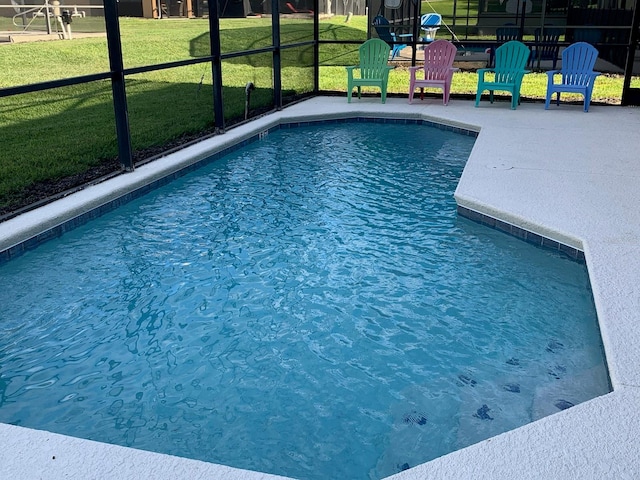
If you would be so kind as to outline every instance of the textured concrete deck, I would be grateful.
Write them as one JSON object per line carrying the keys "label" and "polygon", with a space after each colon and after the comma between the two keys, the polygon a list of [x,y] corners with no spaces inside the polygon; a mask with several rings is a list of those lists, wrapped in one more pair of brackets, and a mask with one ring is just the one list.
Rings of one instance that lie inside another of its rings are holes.
{"label": "textured concrete deck", "polygon": [[[378,98],[355,99],[348,105],[345,98],[315,98],[253,122],[109,181],[2,224],[0,230],[0,251],[37,232],[42,224],[50,226],[97,205],[137,185],[141,185],[215,149],[254,134],[278,122],[303,121],[312,118],[360,116],[421,118],[472,128],[480,132],[457,189],[456,200],[461,205],[584,250],[607,357],[613,392],[395,475],[394,480],[425,479],[640,479],[640,191],[640,108],[592,106],[589,114],[582,113],[582,105],[562,105],[545,111],[542,104],[523,104],[513,112],[505,102],[483,103],[477,109],[468,101],[453,100],[445,108],[438,97],[409,105],[405,99],[388,99],[384,106]],[[41,478],[160,479],[266,479],[272,476],[0,424],[0,477],[16,480]]]}

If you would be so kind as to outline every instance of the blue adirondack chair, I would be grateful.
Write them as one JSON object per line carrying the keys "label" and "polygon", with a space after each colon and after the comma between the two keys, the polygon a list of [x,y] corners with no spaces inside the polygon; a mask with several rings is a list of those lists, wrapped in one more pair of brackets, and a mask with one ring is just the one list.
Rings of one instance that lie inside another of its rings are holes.
{"label": "blue adirondack chair", "polygon": [[[389,22],[385,17],[378,15],[373,19],[373,25],[379,38],[386,42],[389,46],[391,50],[391,56],[390,60],[393,60],[403,48],[407,47],[407,44],[395,43],[399,41],[397,35],[391,31],[391,26]],[[411,37],[411,35],[403,35],[403,37]]]}
{"label": "blue adirondack chair", "polygon": [[[483,91],[488,90],[490,94],[490,100],[493,104],[493,93],[495,90],[511,92],[512,97],[511,108],[515,110],[519,101],[521,84],[524,75],[530,72],[525,69],[529,58],[530,52],[529,47],[518,41],[509,41],[496,49],[495,56],[495,68],[486,68],[478,70],[478,83],[475,106],[478,107]],[[493,80],[486,79],[486,74],[492,72],[495,74]]]}
{"label": "blue adirondack chair", "polygon": [[[346,67],[348,78],[347,93],[348,103],[351,102],[353,88],[357,87],[358,98],[361,98],[361,86],[367,86],[378,87],[381,91],[381,97],[382,103],[386,102],[387,87],[389,72],[394,68],[387,64],[390,50],[388,44],[382,40],[373,38],[368,40],[361,45],[359,49],[359,66],[354,66]],[[354,72],[357,68],[361,76],[355,77]]]}
{"label": "blue adirondack chair", "polygon": [[[577,42],[566,48],[562,53],[562,64],[560,70],[552,70],[547,72],[548,77],[545,109],[549,108],[552,95],[556,92],[556,104],[559,105],[561,92],[566,92],[582,94],[584,97],[584,112],[588,112],[595,80],[600,73],[593,71],[594,66],[598,56],[598,50],[587,42]],[[555,83],[555,78],[556,74],[561,74],[561,79],[560,83]]]}

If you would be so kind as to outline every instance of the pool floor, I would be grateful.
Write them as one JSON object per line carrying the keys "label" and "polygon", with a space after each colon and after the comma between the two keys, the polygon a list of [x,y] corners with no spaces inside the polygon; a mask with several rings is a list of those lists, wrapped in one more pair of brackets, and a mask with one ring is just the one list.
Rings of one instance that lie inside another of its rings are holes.
{"label": "pool floor", "polygon": [[[35,302],[19,289],[8,288],[2,295],[21,300],[3,314],[5,335],[27,335],[32,341],[9,342],[3,354],[19,363],[4,396],[12,399],[22,396],[29,406],[12,401],[0,405],[4,421],[115,443],[302,478],[382,478],[610,391],[586,269],[559,253],[543,250],[457,216],[453,193],[473,140],[439,129],[394,160],[393,138],[407,134],[416,139],[428,128],[417,125],[376,125],[383,130],[371,136],[372,124],[358,124],[328,132],[317,127],[280,131],[64,236],[6,265],[0,272],[6,279],[23,276],[11,285],[29,285],[39,300]],[[25,362],[43,343],[64,342],[68,347],[41,352],[53,363]],[[65,387],[51,406],[34,401],[53,385]],[[309,150],[293,161],[302,135]],[[523,335],[514,325],[519,322],[534,331]],[[98,412],[90,424],[83,418],[88,410]],[[73,324],[59,326],[53,312]],[[359,155],[336,156],[352,147]],[[89,348],[86,337],[100,339]],[[261,447],[250,455],[252,441]],[[296,400],[308,402],[305,411]],[[94,290],[107,295],[91,297]],[[28,313],[32,323],[22,323]]]}

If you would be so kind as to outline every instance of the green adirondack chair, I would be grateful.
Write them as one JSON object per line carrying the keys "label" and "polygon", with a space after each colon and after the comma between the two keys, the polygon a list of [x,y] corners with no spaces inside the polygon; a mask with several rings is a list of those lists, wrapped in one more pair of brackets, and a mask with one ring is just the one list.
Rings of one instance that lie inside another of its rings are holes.
{"label": "green adirondack chair", "polygon": [[[378,87],[381,91],[381,97],[382,103],[386,102],[387,87],[389,72],[393,67],[387,65],[390,51],[390,47],[387,43],[380,39],[372,38],[363,43],[359,49],[359,56],[360,62],[359,66],[354,66],[346,67],[348,79],[347,93],[348,103],[351,102],[353,88],[357,87],[358,98],[361,98],[361,86],[367,86]],[[359,78],[354,76],[354,70],[359,69],[360,74]]]}
{"label": "green adirondack chair", "polygon": [[[522,80],[525,74],[530,72],[524,68],[527,66],[530,53],[530,49],[525,45],[518,41],[509,41],[496,49],[495,56],[495,68],[486,68],[478,70],[478,83],[475,106],[478,107],[483,91],[488,90],[490,94],[490,102],[493,103],[493,93],[495,90],[511,92],[512,97],[511,108],[515,110],[519,103],[520,91]],[[491,71],[495,74],[493,80],[486,80],[485,75]]]}

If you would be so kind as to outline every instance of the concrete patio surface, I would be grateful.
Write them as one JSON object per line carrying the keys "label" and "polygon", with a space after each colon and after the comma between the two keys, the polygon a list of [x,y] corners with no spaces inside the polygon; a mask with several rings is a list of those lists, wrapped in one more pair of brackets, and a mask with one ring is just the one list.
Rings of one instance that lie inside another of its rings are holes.
{"label": "concrete patio surface", "polygon": [[[469,101],[452,99],[446,108],[439,97],[427,97],[424,101],[393,98],[381,105],[379,97],[367,97],[348,104],[345,97],[320,97],[305,101],[163,158],[101,184],[86,189],[47,206],[0,224],[0,252],[57,224],[220,149],[278,124],[318,119],[356,117],[393,117],[422,119],[469,128],[480,132],[454,195],[458,204],[584,251],[607,358],[613,392],[394,475],[391,480],[430,479],[640,479],[640,270],[640,108],[592,105],[589,113],[582,112],[582,105],[561,104],[545,111],[542,103],[524,103],[512,111],[507,102],[482,102],[478,109]],[[117,479],[268,479],[274,476],[63,436],[9,425],[1,425],[0,477],[16,480],[76,478]]]}

